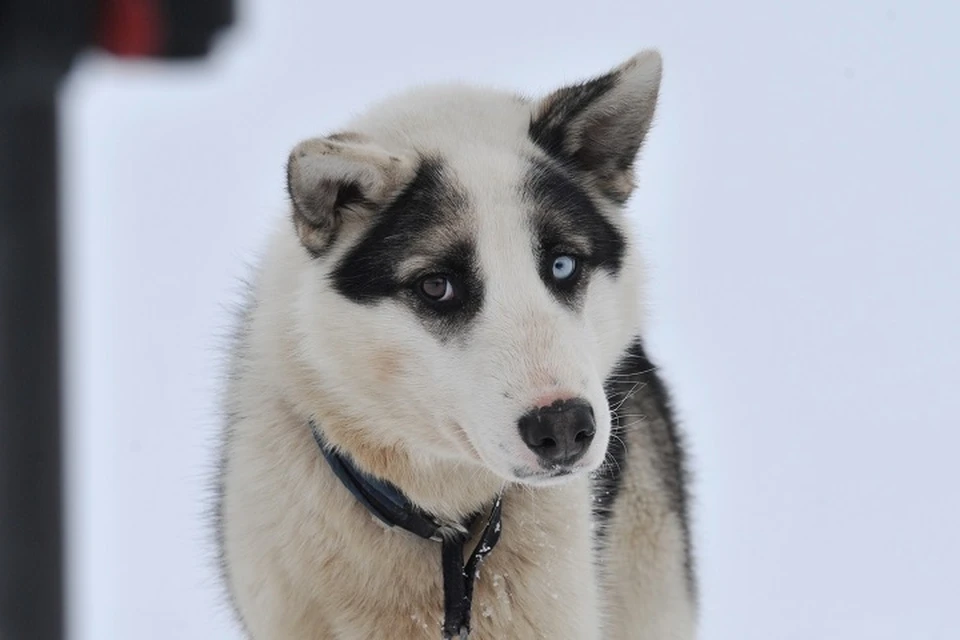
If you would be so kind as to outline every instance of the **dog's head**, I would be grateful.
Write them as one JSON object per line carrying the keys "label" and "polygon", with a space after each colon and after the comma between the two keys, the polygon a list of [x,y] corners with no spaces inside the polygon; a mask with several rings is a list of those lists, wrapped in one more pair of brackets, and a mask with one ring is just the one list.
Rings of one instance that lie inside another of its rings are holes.
{"label": "dog's head", "polygon": [[622,209],[633,188],[633,165],[654,113],[661,73],[660,55],[646,51],[602,76],[531,101],[506,93],[460,87],[422,89],[381,104],[340,133],[303,142],[292,151],[287,169],[295,232],[311,258],[301,286],[296,319],[302,357],[352,416],[350,423],[368,441],[482,465],[505,479],[543,485],[598,468],[605,455],[612,422],[603,384],[638,327],[637,268]]}

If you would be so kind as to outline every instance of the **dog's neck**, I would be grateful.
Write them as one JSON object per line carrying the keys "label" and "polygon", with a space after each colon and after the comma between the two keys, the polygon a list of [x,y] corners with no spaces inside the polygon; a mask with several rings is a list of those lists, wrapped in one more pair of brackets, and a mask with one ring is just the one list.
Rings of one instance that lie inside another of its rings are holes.
{"label": "dog's neck", "polygon": [[326,438],[360,470],[376,478],[387,481],[401,490],[408,499],[421,509],[445,521],[461,522],[489,507],[503,486],[503,481],[479,465],[454,461],[424,454],[413,455],[410,450],[402,445],[387,447],[371,442],[345,424],[332,422],[328,416],[326,424],[321,420],[318,427]]}

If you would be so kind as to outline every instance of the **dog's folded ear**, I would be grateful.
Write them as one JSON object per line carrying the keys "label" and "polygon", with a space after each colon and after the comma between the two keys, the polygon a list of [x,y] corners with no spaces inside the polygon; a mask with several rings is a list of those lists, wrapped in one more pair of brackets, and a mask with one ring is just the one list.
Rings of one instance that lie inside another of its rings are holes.
{"label": "dog's folded ear", "polygon": [[640,53],[607,74],[582,83],[559,89],[535,104],[530,129],[531,138],[544,150],[588,175],[590,179],[605,195],[618,202],[626,201],[633,189],[633,164],[653,119],[660,85],[662,65],[661,57],[656,51],[648,50]]}
{"label": "dog's folded ear", "polygon": [[343,226],[364,218],[389,203],[415,175],[416,159],[407,154],[391,153],[359,134],[344,133],[304,141],[297,145],[290,155],[287,167],[287,185],[293,208],[293,221],[302,244],[315,256],[321,255],[332,245]]}

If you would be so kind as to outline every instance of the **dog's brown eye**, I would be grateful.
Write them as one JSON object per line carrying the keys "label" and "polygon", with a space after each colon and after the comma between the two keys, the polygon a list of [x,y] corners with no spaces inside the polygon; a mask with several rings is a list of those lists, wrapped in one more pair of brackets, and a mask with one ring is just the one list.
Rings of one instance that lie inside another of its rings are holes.
{"label": "dog's brown eye", "polygon": [[448,277],[440,275],[433,275],[425,278],[420,281],[420,290],[425,297],[434,302],[446,302],[454,299],[455,295],[454,287]]}

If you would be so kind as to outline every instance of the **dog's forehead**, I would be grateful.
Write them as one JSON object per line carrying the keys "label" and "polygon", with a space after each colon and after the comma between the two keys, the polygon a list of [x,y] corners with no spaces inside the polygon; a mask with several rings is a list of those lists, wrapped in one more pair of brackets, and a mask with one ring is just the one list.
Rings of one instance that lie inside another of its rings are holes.
{"label": "dog's forehead", "polygon": [[456,212],[457,217],[473,219],[473,232],[482,233],[476,224],[498,221],[520,223],[523,210],[529,210],[523,194],[531,168],[531,159],[542,154],[529,135],[532,107],[528,101],[512,93],[460,85],[445,85],[417,89],[389,99],[376,105],[352,123],[349,128],[369,137],[388,149],[415,153],[442,168],[430,187],[436,189],[444,187],[460,194],[467,205]]}
{"label": "dog's forehead", "polygon": [[517,152],[533,145],[528,133],[532,111],[530,103],[518,96],[507,92],[457,85],[446,85],[422,88],[395,96],[376,105],[352,122],[348,128],[365,134],[387,148],[417,152],[423,155],[442,156],[456,162],[455,158],[469,151],[484,148]]}
{"label": "dog's forehead", "polygon": [[397,215],[416,227],[418,232],[410,234],[403,253],[396,264],[399,273],[414,273],[430,265],[437,257],[455,248],[457,253],[469,245],[473,254],[471,267],[490,278],[504,259],[515,258],[511,261],[517,268],[516,259],[532,252],[535,242],[532,223],[538,208],[527,192],[534,165],[528,158],[518,153],[472,141],[466,142],[440,156],[434,149],[423,162],[417,179],[408,188],[401,200],[383,214],[384,219]]}

